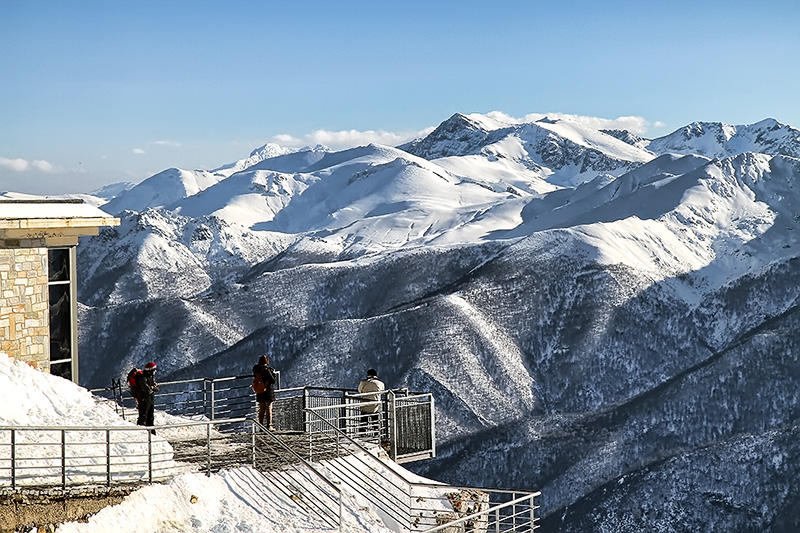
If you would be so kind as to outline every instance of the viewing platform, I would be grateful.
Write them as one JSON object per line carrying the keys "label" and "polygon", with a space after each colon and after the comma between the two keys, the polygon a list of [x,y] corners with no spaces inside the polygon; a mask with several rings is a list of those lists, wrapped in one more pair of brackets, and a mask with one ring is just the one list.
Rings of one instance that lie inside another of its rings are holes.
{"label": "viewing platform", "polygon": [[[166,422],[155,426],[55,427],[0,427],[0,530],[35,525],[35,514],[47,509],[68,512],[65,501],[114,502],[142,485],[167,481],[188,471],[209,474],[225,471],[248,486],[260,486],[273,498],[297,507],[322,529],[342,530],[343,514],[351,516],[366,508],[374,511],[388,528],[402,533],[520,532],[536,530],[537,492],[454,486],[422,479],[397,464],[434,457],[436,452],[434,400],[430,393],[414,393],[401,389],[361,394],[344,388],[302,387],[275,390],[273,430],[258,423],[253,417],[256,408],[251,375],[222,378],[162,382],[156,397],[157,420]],[[111,387],[92,391],[97,402],[112,403],[122,419],[136,419],[135,403],[126,388],[118,380]],[[378,407],[377,416],[365,416],[361,407]],[[64,514],[61,521],[77,518]]]}

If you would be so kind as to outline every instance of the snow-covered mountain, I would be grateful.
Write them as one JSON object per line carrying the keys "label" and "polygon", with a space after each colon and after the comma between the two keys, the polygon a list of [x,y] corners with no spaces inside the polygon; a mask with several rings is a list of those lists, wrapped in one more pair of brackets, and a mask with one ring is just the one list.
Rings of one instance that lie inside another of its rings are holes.
{"label": "snow-covered mountain", "polygon": [[610,529],[672,531],[676,517],[690,529],[791,530],[800,526],[800,493],[792,480],[800,474],[800,364],[800,140],[795,129],[770,120],[747,126],[694,124],[652,141],[618,130],[598,131],[566,119],[521,123],[486,115],[455,115],[418,141],[395,148],[373,145],[335,152],[317,148],[265,157],[158,207],[121,213],[124,222],[79,246],[82,376],[92,385],[102,385],[134,363],[157,354],[160,366],[177,377],[246,373],[255,354],[268,350],[289,385],[353,386],[366,368],[377,367],[388,384],[436,393],[439,458],[416,466],[421,473],[453,483],[541,489],[548,527],[561,530]]}
{"label": "snow-covered mountain", "polygon": [[106,211],[115,215],[125,210],[140,211],[150,207],[162,207],[167,206],[182,198],[193,195],[224,179],[224,175],[202,170],[187,170],[175,168],[170,168],[152,176],[135,186],[121,193],[101,207]]}
{"label": "snow-covered mountain", "polygon": [[537,178],[559,186],[573,186],[592,179],[602,174],[617,176],[651,159],[653,154],[605,132],[591,129],[573,120],[543,118],[535,122],[525,123],[511,122],[476,114],[467,115],[455,114],[423,139],[401,146],[404,150],[430,160],[447,159],[464,156],[478,156],[495,166],[510,167],[523,175],[529,174]]}
{"label": "snow-covered mountain", "polygon": [[800,157],[800,130],[769,118],[750,125],[731,125],[720,122],[694,122],[666,136],[652,140],[647,145],[648,149],[657,153],[696,154],[716,158],[726,157],[748,152],[788,155],[792,157]]}

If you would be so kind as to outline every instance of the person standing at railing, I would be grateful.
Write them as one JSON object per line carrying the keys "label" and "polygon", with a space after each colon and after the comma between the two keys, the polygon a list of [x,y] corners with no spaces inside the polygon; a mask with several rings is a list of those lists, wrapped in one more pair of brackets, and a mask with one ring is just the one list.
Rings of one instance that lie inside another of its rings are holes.
{"label": "person standing at railing", "polygon": [[[385,391],[385,385],[378,377],[376,369],[369,369],[367,372],[367,377],[358,384],[358,393],[374,393],[372,394],[365,394],[359,398],[363,402],[380,402],[380,392]],[[360,432],[367,432],[371,434],[377,430],[378,435],[380,428],[379,424],[380,418],[380,403],[365,404],[360,407],[361,413],[361,425]]]}
{"label": "person standing at railing", "polygon": [[269,366],[269,359],[267,355],[263,355],[259,357],[257,364],[253,368],[253,381],[252,388],[256,395],[256,400],[258,404],[258,419],[260,424],[264,426],[265,418],[268,420],[268,428],[274,431],[273,422],[273,404],[275,399],[274,386],[277,380],[274,369]]}
{"label": "person standing at railing", "polygon": [[[159,388],[154,379],[157,365],[153,362],[148,362],[145,366],[143,370],[134,372],[132,381],[131,392],[135,399],[137,404],[138,414],[137,425],[150,426],[154,426],[154,394]],[[151,433],[155,434],[155,430],[151,430]]]}

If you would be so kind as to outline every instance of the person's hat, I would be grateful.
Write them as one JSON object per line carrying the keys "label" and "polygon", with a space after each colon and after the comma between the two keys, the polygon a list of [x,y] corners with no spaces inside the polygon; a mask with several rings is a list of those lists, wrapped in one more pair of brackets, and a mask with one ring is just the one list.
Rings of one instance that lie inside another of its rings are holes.
{"label": "person's hat", "polygon": [[374,369],[369,369],[367,372],[367,376],[370,377],[377,377],[377,371]]}
{"label": "person's hat", "polygon": [[155,370],[157,366],[156,363],[152,362],[148,362],[144,367],[144,370],[149,370],[147,371],[154,370]]}

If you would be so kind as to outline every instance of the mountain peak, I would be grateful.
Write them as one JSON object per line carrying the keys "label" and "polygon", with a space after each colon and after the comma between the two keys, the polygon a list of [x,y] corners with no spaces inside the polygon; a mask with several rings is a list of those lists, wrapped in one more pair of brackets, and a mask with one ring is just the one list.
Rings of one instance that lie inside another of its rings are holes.
{"label": "mountain peak", "polygon": [[281,155],[293,152],[294,150],[275,143],[270,142],[256,148],[250,153],[250,157],[258,156],[264,159]]}

